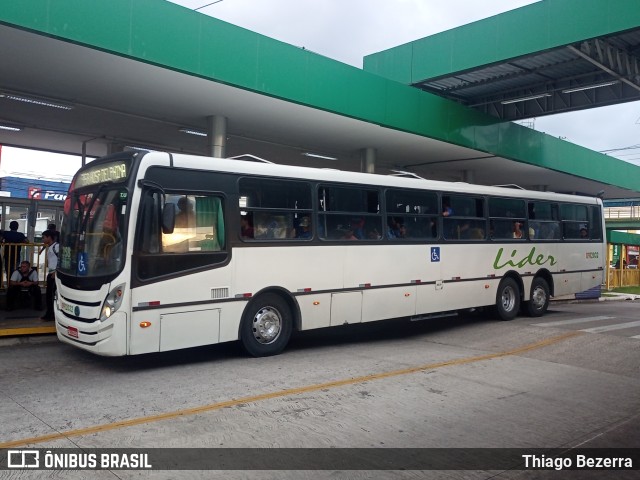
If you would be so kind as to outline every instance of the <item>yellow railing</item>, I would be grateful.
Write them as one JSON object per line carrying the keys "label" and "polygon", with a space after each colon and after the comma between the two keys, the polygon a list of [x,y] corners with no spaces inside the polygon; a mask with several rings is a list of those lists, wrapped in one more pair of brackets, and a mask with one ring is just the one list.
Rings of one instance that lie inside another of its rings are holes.
{"label": "yellow railing", "polygon": [[609,277],[608,288],[614,288],[628,286],[640,286],[640,270],[636,269],[609,269]]}
{"label": "yellow railing", "polygon": [[36,268],[40,285],[44,286],[46,282],[47,268],[45,244],[39,243],[23,243],[19,244],[11,243],[2,243],[0,246],[0,251],[2,258],[1,264],[0,289],[6,289],[8,286],[8,280],[12,274],[19,265],[21,261],[26,260],[30,262],[32,267]]}

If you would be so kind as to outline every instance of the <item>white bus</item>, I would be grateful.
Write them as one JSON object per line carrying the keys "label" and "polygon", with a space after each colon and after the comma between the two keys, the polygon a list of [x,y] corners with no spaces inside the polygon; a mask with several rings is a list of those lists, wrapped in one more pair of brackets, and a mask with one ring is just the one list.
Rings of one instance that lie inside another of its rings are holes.
{"label": "white bus", "polygon": [[521,311],[534,317],[546,313],[550,297],[583,291],[603,283],[605,255],[604,224],[601,201],[597,198],[409,178],[154,152],[113,154],[88,164],[75,175],[65,205],[54,309],[59,340],[100,355],[134,355],[240,340],[247,352],[255,356],[275,355],[284,349],[293,331],[404,317],[419,317],[491,305],[499,319],[510,320]]}

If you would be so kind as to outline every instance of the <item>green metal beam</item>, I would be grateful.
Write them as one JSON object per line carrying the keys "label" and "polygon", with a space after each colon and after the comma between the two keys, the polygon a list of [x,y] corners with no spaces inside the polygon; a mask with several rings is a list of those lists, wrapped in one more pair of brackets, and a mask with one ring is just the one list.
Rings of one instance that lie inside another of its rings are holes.
{"label": "green metal beam", "polygon": [[605,226],[607,230],[640,230],[640,219],[627,218],[623,219],[609,218],[605,218]]}
{"label": "green metal beam", "polygon": [[514,58],[635,28],[640,25],[640,6],[637,0],[545,0],[500,14],[364,57],[364,70],[409,85],[429,79],[486,65],[504,62]]}
{"label": "green metal beam", "polygon": [[607,231],[606,237],[608,243],[613,244],[623,245],[640,246],[640,234],[636,234],[623,232],[613,231]]}
{"label": "green metal beam", "polygon": [[[443,141],[517,161],[636,191],[640,188],[640,168],[510,122],[501,122],[494,118],[445,99],[278,41],[162,0],[111,0],[107,2],[91,2],[84,0],[32,0],[28,1],[0,0],[0,24],[22,29],[217,82],[394,129]],[[577,0],[554,0],[544,2],[577,5]],[[633,0],[615,0],[631,6]],[[573,22],[566,22],[565,28],[572,29]],[[591,5],[597,0],[583,0]]]}

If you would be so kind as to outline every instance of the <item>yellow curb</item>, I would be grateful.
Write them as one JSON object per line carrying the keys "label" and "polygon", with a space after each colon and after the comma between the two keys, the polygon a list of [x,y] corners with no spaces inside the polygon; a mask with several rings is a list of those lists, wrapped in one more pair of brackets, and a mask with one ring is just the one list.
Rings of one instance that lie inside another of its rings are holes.
{"label": "yellow curb", "polygon": [[40,334],[51,334],[56,333],[55,326],[42,326],[40,327],[32,327],[16,328],[0,329],[0,337],[9,336],[29,335]]}

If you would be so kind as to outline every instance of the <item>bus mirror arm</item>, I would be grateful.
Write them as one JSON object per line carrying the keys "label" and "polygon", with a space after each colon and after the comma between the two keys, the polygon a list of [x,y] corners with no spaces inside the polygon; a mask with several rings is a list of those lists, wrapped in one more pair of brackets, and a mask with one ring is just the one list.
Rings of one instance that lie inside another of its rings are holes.
{"label": "bus mirror arm", "polygon": [[162,212],[162,228],[163,234],[169,234],[173,233],[175,227],[176,207],[175,203],[165,203]]}

